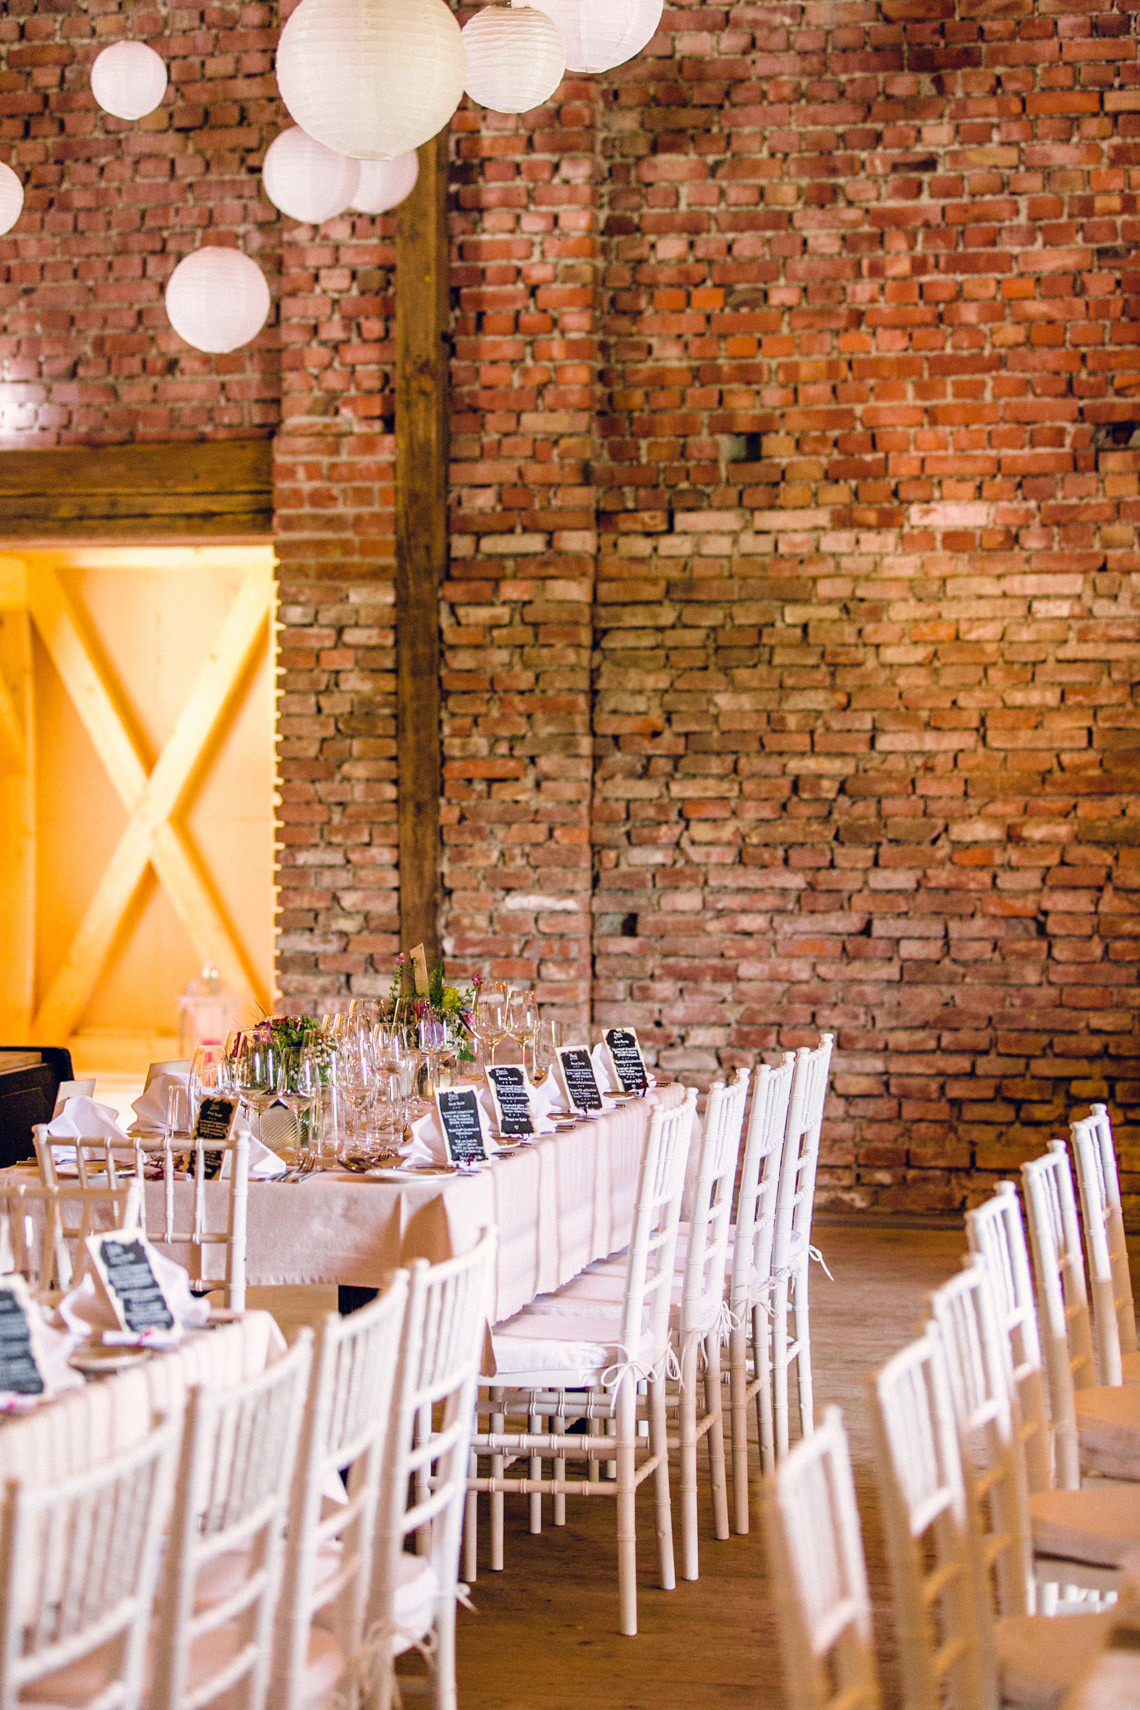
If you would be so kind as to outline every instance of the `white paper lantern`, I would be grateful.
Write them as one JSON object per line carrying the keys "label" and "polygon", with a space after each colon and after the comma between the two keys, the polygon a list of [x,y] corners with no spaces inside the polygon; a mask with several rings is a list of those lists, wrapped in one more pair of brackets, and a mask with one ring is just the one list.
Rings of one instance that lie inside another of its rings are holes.
{"label": "white paper lantern", "polygon": [[267,150],[263,168],[263,185],[268,199],[285,215],[300,222],[317,225],[342,213],[352,204],[359,180],[359,163],[326,147],[295,125],[278,135]]}
{"label": "white paper lantern", "polygon": [[545,13],[557,24],[565,42],[567,70],[594,73],[610,70],[633,57],[648,45],[659,25],[663,9],[663,0],[512,0],[512,5],[520,6],[532,4]]}
{"label": "white paper lantern", "polygon": [[160,55],[144,43],[137,41],[120,41],[103,50],[94,61],[91,72],[91,87],[99,106],[105,111],[122,119],[134,121],[150,113],[161,104],[167,85],[166,67]]}
{"label": "white paper lantern", "polygon": [[468,21],[462,32],[467,58],[466,94],[482,106],[502,113],[521,113],[542,105],[555,93],[566,69],[565,47],[558,26],[546,13],[531,6],[516,8],[490,4]]}
{"label": "white paper lantern", "polygon": [[361,213],[375,215],[394,208],[408,196],[417,181],[419,161],[417,151],[411,150],[390,160],[369,160],[359,162],[359,181],[352,203],[353,209]]}
{"label": "white paper lantern", "polygon": [[172,274],[164,294],[168,316],[176,333],[189,345],[208,353],[227,353],[253,340],[266,321],[271,305],[269,286],[257,263],[237,249],[206,245],[183,259]]}
{"label": "white paper lantern", "polygon": [[24,198],[23,184],[17,174],[5,163],[0,163],[0,236],[8,232],[16,223],[22,211]]}
{"label": "white paper lantern", "polygon": [[449,121],[463,93],[465,58],[460,27],[444,0],[302,0],[281,32],[276,62],[278,86],[291,118],[312,136],[338,152],[360,159],[390,158],[414,148],[437,134]]}

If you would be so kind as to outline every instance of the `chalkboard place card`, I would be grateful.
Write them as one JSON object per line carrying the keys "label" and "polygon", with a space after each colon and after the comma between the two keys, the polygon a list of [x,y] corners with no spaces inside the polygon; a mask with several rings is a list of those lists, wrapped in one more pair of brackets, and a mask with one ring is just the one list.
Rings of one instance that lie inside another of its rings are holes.
{"label": "chalkboard place card", "polygon": [[154,1251],[140,1232],[118,1230],[89,1236],[86,1243],[105,1295],[123,1330],[139,1336],[148,1332],[168,1333],[177,1329],[177,1321],[152,1263]]}
{"label": "chalkboard place card", "polygon": [[494,1102],[500,1134],[506,1139],[532,1139],[535,1132],[534,1112],[531,1100],[531,1091],[524,1069],[517,1065],[489,1066],[484,1073]]}
{"label": "chalkboard place card", "polygon": [[202,1096],[193,1132],[194,1142],[200,1140],[207,1145],[220,1145],[229,1141],[238,1115],[239,1103],[238,1099],[215,1095]]}
{"label": "chalkboard place card", "polygon": [[636,1031],[631,1028],[610,1028],[603,1036],[606,1055],[613,1071],[614,1076],[624,1093],[642,1094],[648,1090],[649,1082]]}
{"label": "chalkboard place card", "polygon": [[49,1386],[44,1375],[40,1345],[39,1320],[24,1279],[18,1276],[0,1277],[0,1395],[37,1398],[48,1394]]}
{"label": "chalkboard place card", "polygon": [[561,1047],[558,1052],[562,1083],[571,1107],[583,1115],[598,1114],[604,1110],[604,1104],[594,1071],[591,1055],[588,1049],[580,1047]]}
{"label": "chalkboard place card", "polygon": [[477,1090],[468,1088],[460,1090],[439,1090],[435,1095],[448,1158],[454,1166],[468,1166],[488,1161],[482,1115]]}

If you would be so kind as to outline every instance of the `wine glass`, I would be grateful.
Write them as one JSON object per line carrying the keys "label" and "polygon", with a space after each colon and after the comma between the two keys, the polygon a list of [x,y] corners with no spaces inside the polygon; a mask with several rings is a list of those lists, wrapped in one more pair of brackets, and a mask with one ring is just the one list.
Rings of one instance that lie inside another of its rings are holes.
{"label": "wine glass", "polygon": [[419,1021],[419,1040],[420,1048],[429,1065],[429,1076],[433,1091],[438,1090],[441,1060],[453,1046],[452,1029],[447,1020],[424,1017]]}
{"label": "wine glass", "polygon": [[235,1088],[246,1107],[257,1114],[257,1138],[261,1140],[263,1113],[277,1101],[278,1063],[278,1050],[271,1041],[258,1038],[257,1033],[250,1033],[245,1038],[243,1049],[235,1067]]}
{"label": "wine glass", "polygon": [[303,1151],[307,1159],[312,1160],[312,1123],[310,1123],[306,1144],[302,1148],[301,1137],[302,1131],[301,1116],[313,1110],[319,1092],[319,1073],[312,1051],[304,1046],[282,1049],[279,1057],[277,1087],[278,1100],[293,1114],[295,1129],[295,1152],[300,1163]]}
{"label": "wine glass", "polygon": [[494,1067],[495,1049],[506,1035],[506,1019],[507,993],[505,987],[497,982],[482,986],[476,998],[471,1019],[472,1029],[481,1048],[479,1070],[483,1067],[483,1048],[490,1047],[490,1065]]}
{"label": "wine glass", "polygon": [[228,1076],[223,1047],[215,1044],[197,1046],[194,1051],[188,1078],[192,1120],[199,1109],[204,1096],[212,1096],[227,1089]]}
{"label": "wine glass", "polygon": [[506,1013],[506,1026],[508,1035],[522,1047],[524,1070],[528,1068],[528,1046],[530,1050],[529,1072],[534,1073],[534,1050],[539,1021],[538,1005],[533,992],[514,989],[509,996]]}
{"label": "wine glass", "polygon": [[339,1089],[351,1113],[352,1121],[349,1137],[346,1141],[344,1160],[348,1167],[366,1167],[366,1161],[371,1163],[371,1148],[367,1138],[365,1118],[375,1090],[375,1074],[369,1050],[359,1041],[345,1043],[337,1053],[337,1080]]}
{"label": "wine glass", "polygon": [[536,1085],[542,1084],[553,1069],[557,1061],[557,1054],[561,1041],[561,1026],[557,1020],[542,1020],[536,1026],[534,1049],[534,1081]]}

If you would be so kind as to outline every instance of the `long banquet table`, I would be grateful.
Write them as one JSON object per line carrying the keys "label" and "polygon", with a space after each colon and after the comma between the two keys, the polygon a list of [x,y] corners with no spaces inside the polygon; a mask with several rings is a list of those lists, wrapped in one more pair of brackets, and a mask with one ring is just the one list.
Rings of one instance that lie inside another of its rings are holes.
{"label": "long banquet table", "polygon": [[[669,1108],[681,1101],[685,1089],[671,1082],[652,1089],[648,1096],[499,1156],[475,1173],[432,1177],[405,1171],[406,1182],[378,1181],[336,1169],[293,1181],[251,1181],[248,1206],[247,1282],[251,1285],[328,1284],[376,1288],[394,1268],[420,1256],[435,1262],[467,1250],[487,1225],[498,1227],[498,1251],[491,1322],[509,1318],[538,1295],[559,1288],[591,1262],[617,1251],[628,1243],[641,1160],[653,1103]],[[147,1190],[147,1228],[162,1226],[162,1184],[154,1183]],[[207,1208],[211,1227],[221,1227],[226,1186],[211,1183]],[[190,1216],[190,1183],[176,1185],[175,1222],[184,1229]],[[204,1280],[222,1277],[222,1250],[201,1249]],[[171,1248],[170,1255],[199,1275],[189,1249]]]}

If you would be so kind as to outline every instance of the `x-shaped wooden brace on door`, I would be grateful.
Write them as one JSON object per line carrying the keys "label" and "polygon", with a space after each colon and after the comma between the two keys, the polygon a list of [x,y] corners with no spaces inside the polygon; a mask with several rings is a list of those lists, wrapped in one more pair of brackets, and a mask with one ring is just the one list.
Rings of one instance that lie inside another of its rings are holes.
{"label": "x-shaped wooden brace on door", "polygon": [[171,735],[149,774],[101,671],[92,656],[56,571],[39,565],[28,577],[27,599],[33,620],[105,769],[130,817],[34,1022],[33,1037],[61,1041],[71,1035],[102,972],[116,936],[148,867],[152,864],[202,963],[213,963],[234,991],[251,987],[258,1002],[267,1007],[266,994],[224,918],[174,816],[199,765],[231,707],[252,654],[263,632],[272,589],[264,573],[249,572]]}

